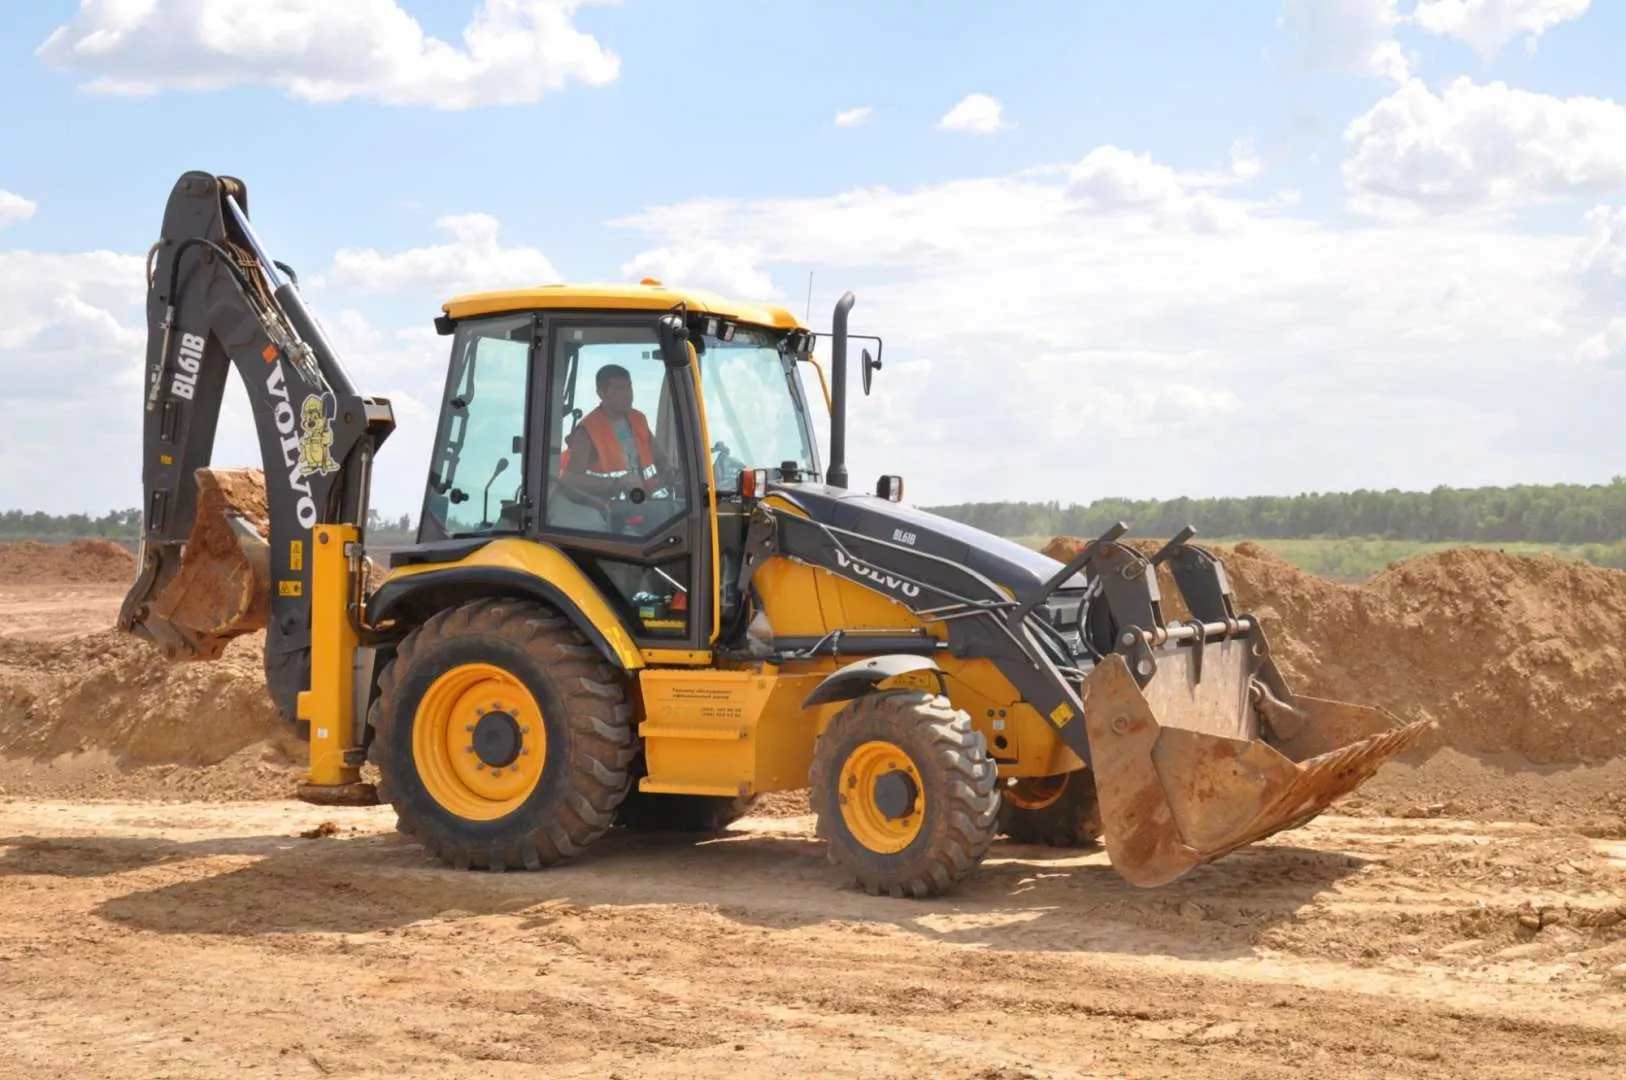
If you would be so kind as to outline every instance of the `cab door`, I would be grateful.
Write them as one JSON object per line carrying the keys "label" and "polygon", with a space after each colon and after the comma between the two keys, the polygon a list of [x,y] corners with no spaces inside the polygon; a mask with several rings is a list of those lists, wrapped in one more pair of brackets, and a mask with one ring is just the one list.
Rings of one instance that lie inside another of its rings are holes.
{"label": "cab door", "polygon": [[715,632],[714,500],[698,430],[699,410],[693,364],[669,366],[658,329],[661,313],[548,312],[538,323],[531,413],[543,427],[542,458],[530,481],[531,532],[569,555],[598,586],[642,649],[661,651],[663,660],[699,659],[679,654],[709,650]]}

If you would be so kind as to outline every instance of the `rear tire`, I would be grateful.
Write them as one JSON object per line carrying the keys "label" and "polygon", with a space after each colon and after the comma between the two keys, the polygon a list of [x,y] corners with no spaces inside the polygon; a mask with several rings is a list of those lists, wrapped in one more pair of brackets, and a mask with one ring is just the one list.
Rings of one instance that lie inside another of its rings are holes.
{"label": "rear tire", "polygon": [[1014,842],[1060,847],[1084,847],[1097,845],[1102,834],[1100,811],[1092,774],[1085,769],[1051,777],[1025,778],[1002,790],[999,831]]}
{"label": "rear tire", "polygon": [[631,782],[628,767],[635,751],[632,712],[618,674],[571,623],[553,609],[531,601],[503,598],[474,601],[436,614],[405,636],[384,673],[370,716],[376,732],[373,753],[381,773],[380,796],[397,810],[398,830],[417,839],[432,856],[458,869],[540,869],[581,853],[607,832]]}
{"label": "rear tire", "polygon": [[755,801],[755,796],[728,797],[646,793],[638,789],[637,782],[648,772],[641,752],[631,766],[632,782],[626,797],[617,810],[615,823],[631,832],[650,834],[685,834],[712,836],[722,833],[735,821],[747,814]]}
{"label": "rear tire", "polygon": [[870,894],[924,898],[946,892],[977,868],[995,835],[1000,797],[996,784],[996,765],[966,712],[954,708],[946,698],[912,689],[869,694],[849,703],[834,717],[816,745],[810,777],[810,802],[817,819],[817,834],[828,843],[828,857]]}

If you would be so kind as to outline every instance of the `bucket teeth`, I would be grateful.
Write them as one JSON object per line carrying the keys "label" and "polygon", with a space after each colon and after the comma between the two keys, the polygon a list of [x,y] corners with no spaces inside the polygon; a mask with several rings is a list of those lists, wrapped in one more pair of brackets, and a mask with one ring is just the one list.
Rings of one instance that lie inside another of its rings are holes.
{"label": "bucket teeth", "polygon": [[1205,862],[1236,848],[1274,834],[1301,826],[1321,813],[1336,800],[1355,790],[1374,775],[1383,763],[1413,747],[1431,726],[1429,721],[1418,721],[1397,727],[1300,763],[1291,782],[1263,807],[1239,837],[1207,855]]}

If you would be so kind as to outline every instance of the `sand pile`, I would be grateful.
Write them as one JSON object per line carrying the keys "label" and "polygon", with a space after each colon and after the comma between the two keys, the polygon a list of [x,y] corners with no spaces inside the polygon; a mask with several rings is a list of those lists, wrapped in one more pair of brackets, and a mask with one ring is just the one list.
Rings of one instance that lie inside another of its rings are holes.
{"label": "sand pile", "polygon": [[[231,769],[211,782],[212,794],[228,794],[245,783],[257,793],[270,781],[279,793],[287,789],[287,767],[299,759],[300,748],[277,716],[266,690],[261,664],[262,633],[233,640],[219,660],[184,664],[167,661],[145,642],[117,631],[103,631],[63,642],[0,638],[0,757],[38,763],[69,757],[131,770],[147,766],[210,767],[233,761],[248,768],[244,776]],[[14,777],[5,786],[14,795],[21,790]]]}
{"label": "sand pile", "polygon": [[50,584],[129,583],[135,575],[135,558],[131,552],[114,541],[95,539],[73,541],[59,544],[24,541],[0,545],[0,584]]}
{"label": "sand pile", "polygon": [[[1475,549],[1454,549],[1401,561],[1364,585],[1339,585],[1300,570],[1246,542],[1233,549],[1215,548],[1226,564],[1239,607],[1261,616],[1279,666],[1295,691],[1309,695],[1379,705],[1405,718],[1433,718],[1440,727],[1435,743],[1471,753],[1515,754],[1534,764],[1597,763],[1626,753],[1626,573],[1546,556],[1522,557]],[[1082,541],[1059,537],[1046,550],[1052,557],[1067,558]],[[1179,594],[1166,575],[1160,574],[1165,601]]]}

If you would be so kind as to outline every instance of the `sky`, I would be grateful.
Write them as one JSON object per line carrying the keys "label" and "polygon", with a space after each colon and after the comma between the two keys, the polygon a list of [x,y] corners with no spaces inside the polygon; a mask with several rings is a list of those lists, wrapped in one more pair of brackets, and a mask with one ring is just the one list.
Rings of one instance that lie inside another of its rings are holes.
{"label": "sky", "polygon": [[[910,502],[1159,498],[1550,482],[1599,483],[1626,470],[1626,146],[1626,3],[1591,0],[1046,0],[865,4],[846,0],[13,0],[0,7],[0,147],[0,400],[10,431],[0,443],[0,508],[94,513],[139,505],[145,258],[178,175],[193,168],[243,179],[256,228],[276,259],[290,263],[362,391],[391,398],[399,425],[377,462],[373,504],[387,515],[418,514],[448,347],[430,323],[450,295],[558,281],[662,280],[785,305],[823,332],[843,290],[856,293],[851,330],[886,342],[873,396],[853,395],[848,426],[853,487],[901,473]],[[215,450],[215,464],[258,464],[246,399],[233,378]]]}

